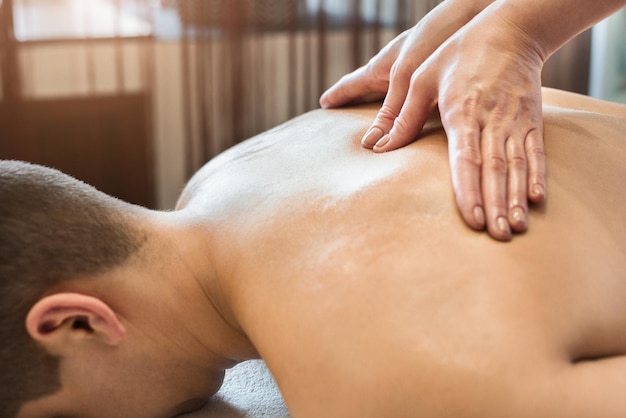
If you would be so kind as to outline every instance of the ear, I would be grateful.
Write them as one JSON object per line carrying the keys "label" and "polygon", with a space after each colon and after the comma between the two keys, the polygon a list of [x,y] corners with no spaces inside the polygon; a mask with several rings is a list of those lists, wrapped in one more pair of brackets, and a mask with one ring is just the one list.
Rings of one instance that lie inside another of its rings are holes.
{"label": "ear", "polygon": [[27,331],[33,339],[47,346],[53,345],[64,344],[68,338],[80,339],[89,338],[95,338],[110,346],[117,346],[123,341],[126,332],[124,327],[111,308],[98,298],[76,293],[59,293],[40,299],[30,310],[26,319],[26,327]]}

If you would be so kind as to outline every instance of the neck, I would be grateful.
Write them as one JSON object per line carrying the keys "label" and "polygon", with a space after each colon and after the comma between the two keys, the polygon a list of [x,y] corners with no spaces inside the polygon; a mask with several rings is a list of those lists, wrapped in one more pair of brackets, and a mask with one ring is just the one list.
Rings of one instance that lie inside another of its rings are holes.
{"label": "neck", "polygon": [[199,359],[204,358],[213,363],[213,367],[228,368],[242,361],[259,357],[253,345],[243,331],[230,307],[230,286],[226,283],[221,261],[222,255],[218,246],[214,241],[211,226],[205,223],[188,219],[182,211],[167,213],[155,213],[152,223],[153,239],[148,250],[148,262],[142,265],[152,271],[143,275],[155,292],[154,297],[159,304],[158,308],[161,324],[169,324],[167,328],[178,345]]}

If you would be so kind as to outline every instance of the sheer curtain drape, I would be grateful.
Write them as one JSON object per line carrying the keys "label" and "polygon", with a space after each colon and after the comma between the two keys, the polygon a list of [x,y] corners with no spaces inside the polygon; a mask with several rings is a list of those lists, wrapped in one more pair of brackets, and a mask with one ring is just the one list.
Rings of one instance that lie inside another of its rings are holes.
{"label": "sheer curtain drape", "polygon": [[322,91],[343,74],[363,64],[392,38],[416,22],[441,1],[375,0],[178,0],[177,4],[182,26],[182,50],[186,151],[186,166],[189,176],[203,163],[230,146],[299,114],[317,107],[317,100]]}

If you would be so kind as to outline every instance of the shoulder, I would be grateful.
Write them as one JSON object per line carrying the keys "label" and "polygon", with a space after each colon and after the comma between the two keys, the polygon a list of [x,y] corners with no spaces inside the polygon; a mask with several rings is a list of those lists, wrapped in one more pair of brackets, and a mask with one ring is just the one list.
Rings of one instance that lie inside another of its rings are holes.
{"label": "shoulder", "polygon": [[[252,137],[226,150],[208,162],[195,173],[185,186],[176,205],[176,210],[182,209],[194,198],[207,182],[225,181],[232,182],[234,173],[239,179],[251,170],[270,169],[269,165],[276,166],[281,161],[296,164],[304,158],[311,159],[313,153],[318,156],[324,150],[337,154],[336,148],[359,147],[360,138],[375,116],[380,106],[380,102],[354,107],[328,110],[320,109],[310,111],[287,121],[269,130]],[[326,148],[331,144],[331,148]]]}

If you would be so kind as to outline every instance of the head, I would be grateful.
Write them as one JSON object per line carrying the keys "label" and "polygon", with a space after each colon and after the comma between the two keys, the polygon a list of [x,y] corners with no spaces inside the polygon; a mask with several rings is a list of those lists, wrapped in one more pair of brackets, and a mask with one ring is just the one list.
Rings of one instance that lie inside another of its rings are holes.
{"label": "head", "polygon": [[[0,161],[0,342],[0,416],[34,418],[61,416],[99,417],[103,416],[158,416],[157,409],[165,414],[185,409],[187,397],[181,391],[178,398],[159,395],[169,405],[159,405],[159,399],[147,397],[152,390],[170,385],[186,386],[181,374],[185,367],[181,364],[159,364],[164,359],[146,337],[142,346],[139,338],[129,339],[129,325],[110,301],[96,292],[89,291],[91,283],[109,281],[104,287],[126,279],[139,269],[127,269],[128,265],[140,265],[148,234],[140,221],[142,212],[137,208],[108,196],[77,180],[52,169],[15,161]],[[141,389],[145,396],[133,396],[129,390],[132,385]],[[139,414],[131,413],[132,402],[143,406]],[[168,373],[151,376],[149,370]],[[155,410],[148,404],[153,401]]]}

